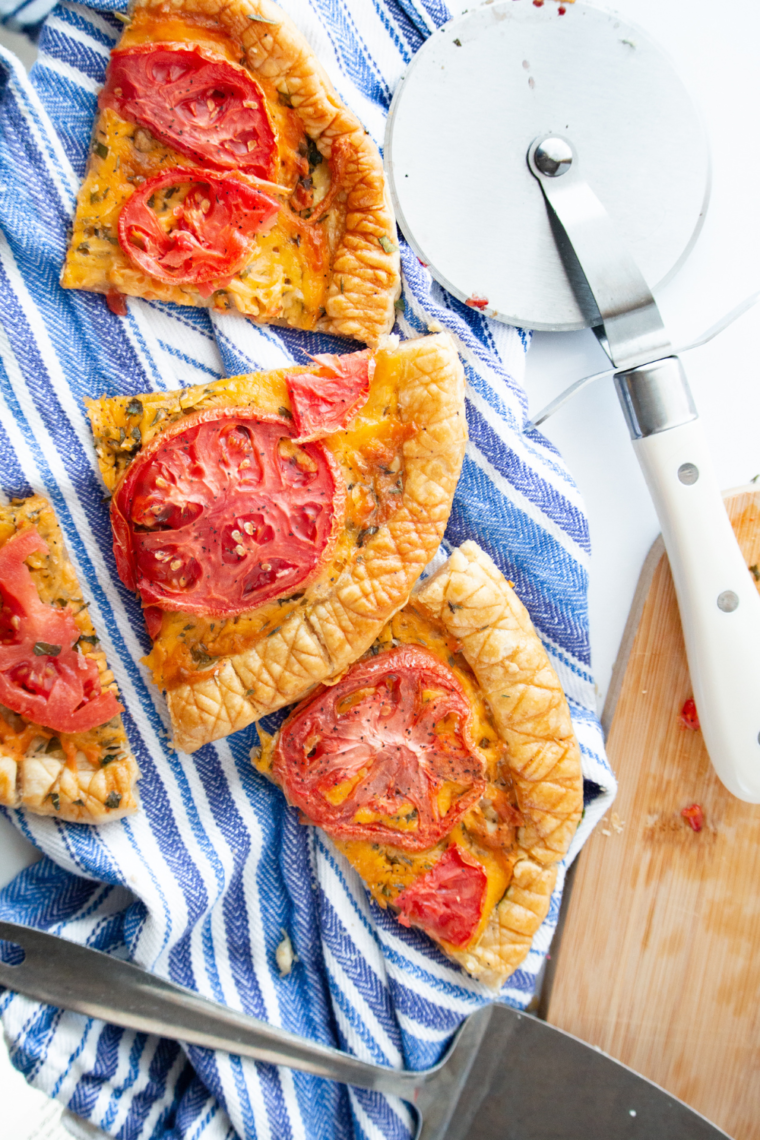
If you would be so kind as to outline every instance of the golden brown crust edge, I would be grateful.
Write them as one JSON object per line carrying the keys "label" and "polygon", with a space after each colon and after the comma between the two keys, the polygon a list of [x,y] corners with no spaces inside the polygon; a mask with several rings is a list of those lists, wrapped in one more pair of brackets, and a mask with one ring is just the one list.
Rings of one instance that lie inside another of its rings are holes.
{"label": "golden brown crust edge", "polygon": [[[122,721],[120,716],[85,736],[118,741],[118,746],[101,749],[101,757],[113,751],[119,756],[105,766],[90,763],[83,753],[77,753],[77,767],[68,765],[59,750],[49,751],[50,738],[60,736],[47,729],[39,735],[30,735],[22,758],[0,739],[0,804],[71,822],[90,824],[112,822],[136,811],[139,805],[136,786],[139,770],[125,734]],[[58,592],[68,598],[71,604],[81,596],[78,580],[66,550],[59,524],[49,503],[41,496],[37,495],[5,507],[0,504],[0,546],[18,529],[34,524],[49,547],[48,556],[34,555],[30,561],[35,584],[43,591],[50,577],[49,568],[54,566]],[[101,684],[116,689],[102,650],[91,650],[101,671]],[[83,634],[91,637],[96,634],[86,608],[77,606],[75,619]],[[119,798],[118,806],[107,806],[107,801],[115,796]],[[4,717],[11,721],[17,718],[5,711]]]}
{"label": "golden brown crust edge", "polygon": [[469,973],[492,988],[499,988],[527,955],[533,937],[546,916],[556,877],[556,864],[567,851],[582,814],[582,776],[580,752],[563,691],[526,610],[490,557],[474,542],[468,541],[455,551],[441,569],[418,587],[414,602],[439,621],[460,641],[463,653],[489,702],[498,731],[508,745],[510,766],[519,806],[526,821],[517,834],[518,854],[511,884],[475,948],[450,954]]}
{"label": "golden brown crust edge", "polygon": [[453,341],[447,333],[402,343],[397,350],[404,365],[397,403],[402,423],[415,423],[418,431],[404,443],[404,489],[400,505],[389,521],[365,542],[363,560],[341,574],[325,597],[292,613],[277,631],[246,652],[227,658],[217,674],[170,690],[167,697],[177,747],[187,752],[236,731],[282,707],[303,698],[312,687],[339,674],[365,652],[390,617],[404,605],[417,578],[438,547],[446,526],[463,459],[467,435],[464,407],[464,373]]}
{"label": "golden brown crust edge", "polygon": [[[268,0],[139,0],[130,8],[155,14],[196,15],[216,20],[241,47],[252,74],[258,73],[278,87],[286,82],[292,106],[301,119],[308,135],[316,140],[321,152],[329,159],[335,139],[349,137],[352,153],[344,176],[347,193],[345,230],[333,257],[330,283],[325,304],[325,316],[318,321],[317,330],[363,341],[372,347],[394,326],[395,302],[400,294],[400,256],[395,242],[396,225],[387,190],[380,153],[356,116],[344,107],[311,47],[283,10]],[[380,238],[390,239],[394,249],[385,249],[380,243]],[[263,20],[250,19],[258,14]]]}

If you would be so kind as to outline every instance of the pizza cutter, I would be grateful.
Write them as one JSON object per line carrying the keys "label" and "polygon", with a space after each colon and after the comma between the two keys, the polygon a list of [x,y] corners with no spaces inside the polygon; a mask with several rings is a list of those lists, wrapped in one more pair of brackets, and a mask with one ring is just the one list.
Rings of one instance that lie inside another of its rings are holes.
{"label": "pizza cutter", "polygon": [[433,33],[408,68],[394,96],[386,132],[385,163],[401,231],[435,278],[457,298],[498,320],[535,330],[566,331],[592,327],[612,362],[620,402],[660,520],[678,598],[693,689],[705,743],[719,778],[737,798],[760,803],[760,598],[729,523],[686,375],[671,345],[652,292],[677,272],[696,240],[706,210],[710,184],[709,152],[701,121],[668,59],[644,32],[591,5],[503,0],[484,4]]}

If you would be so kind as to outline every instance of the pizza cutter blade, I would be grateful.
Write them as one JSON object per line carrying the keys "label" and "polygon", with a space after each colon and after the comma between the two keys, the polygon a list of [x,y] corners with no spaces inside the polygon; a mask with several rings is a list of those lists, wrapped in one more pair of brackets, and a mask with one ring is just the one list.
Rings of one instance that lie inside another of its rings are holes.
{"label": "pizza cutter blade", "polygon": [[563,8],[504,0],[483,6],[435,32],[413,60],[395,94],[388,121],[384,158],[401,229],[432,275],[454,295],[496,319],[534,329],[557,331],[593,327],[615,368],[615,382],[633,442],[657,510],[677,592],[692,683],[704,740],[717,774],[729,791],[746,802],[760,803],[760,598],[725,511],[698,414],[681,364],[674,354],[651,290],[674,274],[692,247],[704,217],[710,186],[709,154],[700,120],[666,57],[642,31],[601,10],[579,2]]}
{"label": "pizza cutter blade", "polygon": [[487,1006],[472,1014],[464,1023],[444,1059],[432,1069],[417,1072],[396,1070],[372,1064],[217,1004],[133,965],[51,934],[0,921],[0,951],[5,940],[7,953],[0,953],[0,984],[39,1000],[123,1027],[306,1072],[360,1088],[402,1098],[417,1109],[416,1140],[689,1140],[730,1140],[725,1133],[663,1090],[596,1049],[531,1016],[502,1005]]}

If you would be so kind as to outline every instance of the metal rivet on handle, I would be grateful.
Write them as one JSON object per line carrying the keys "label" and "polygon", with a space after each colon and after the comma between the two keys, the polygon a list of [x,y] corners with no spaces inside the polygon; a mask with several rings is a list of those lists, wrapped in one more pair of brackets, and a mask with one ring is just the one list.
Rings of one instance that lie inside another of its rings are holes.
{"label": "metal rivet on handle", "polygon": [[718,608],[722,611],[728,613],[735,611],[738,607],[739,603],[739,597],[733,590],[726,590],[719,595],[717,601]]}
{"label": "metal rivet on handle", "polygon": [[573,159],[572,149],[565,139],[554,137],[550,137],[543,140],[536,148],[533,161],[540,173],[547,177],[555,178],[564,175],[571,166]]}
{"label": "metal rivet on handle", "polygon": [[692,485],[697,482],[699,475],[699,469],[695,464],[688,462],[680,466],[677,473],[680,481],[686,485]]}

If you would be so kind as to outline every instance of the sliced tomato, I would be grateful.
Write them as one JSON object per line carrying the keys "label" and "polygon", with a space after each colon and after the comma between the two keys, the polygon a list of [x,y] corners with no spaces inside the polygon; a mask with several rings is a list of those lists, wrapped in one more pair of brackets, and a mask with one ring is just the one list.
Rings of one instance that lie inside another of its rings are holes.
{"label": "sliced tomato", "polygon": [[178,43],[141,44],[113,52],[105,84],[98,101],[100,109],[111,108],[123,118],[146,128],[174,149],[214,169],[239,170],[265,180],[273,180],[276,174],[277,146],[262,90],[247,70],[195,45]]}
{"label": "sliced tomato", "polygon": [[430,848],[446,836],[485,789],[484,762],[470,734],[471,710],[461,685],[451,670],[429,651],[416,645],[404,645],[355,664],[337,685],[320,688],[283,724],[273,756],[273,772],[290,802],[300,808],[306,816],[336,838],[371,840],[415,851]]}
{"label": "sliced tomato", "polygon": [[233,175],[215,175],[204,170],[176,168],[148,180],[135,191],[122,207],[118,224],[119,243],[127,256],[152,278],[170,284],[196,284],[206,296],[224,284],[249,261],[257,234],[273,223],[279,210],[278,203]]}
{"label": "sliced tomato", "polygon": [[144,605],[170,610],[222,615],[245,612],[302,586],[312,579],[332,552],[344,505],[345,487],[336,461],[321,443],[296,444],[292,439],[293,426],[280,418],[253,415],[248,407],[209,409],[176,422],[147,445],[128,469],[113,498],[111,511],[117,569],[125,585],[140,592]]}
{"label": "sliced tomato", "polygon": [[13,535],[0,549],[0,703],[38,725],[65,733],[82,732],[106,722],[124,709],[112,692],[102,691],[96,662],[73,648],[81,634],[71,613],[42,602],[25,561],[33,553],[47,554],[48,547],[35,528],[30,527]]}
{"label": "sliced tomato", "polygon": [[419,927],[431,936],[457,946],[468,944],[481,920],[487,884],[487,877],[483,866],[459,846],[451,845],[431,870],[421,876],[409,887],[395,898],[393,904],[399,911],[398,919],[402,925]]}
{"label": "sliced tomato", "polygon": [[319,369],[285,376],[297,438],[312,439],[343,429],[366,403],[375,364],[368,350],[346,355],[322,354],[311,357]]}

